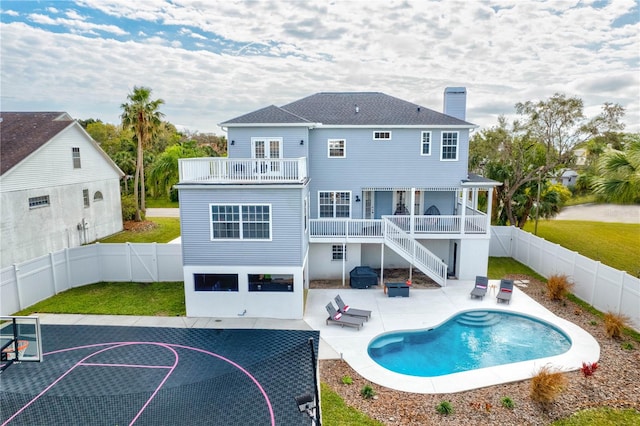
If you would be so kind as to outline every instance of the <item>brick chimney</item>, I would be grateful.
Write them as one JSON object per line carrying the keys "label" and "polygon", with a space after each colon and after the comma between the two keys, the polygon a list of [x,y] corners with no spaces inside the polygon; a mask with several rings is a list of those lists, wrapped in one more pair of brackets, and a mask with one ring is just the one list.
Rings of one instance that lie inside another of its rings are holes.
{"label": "brick chimney", "polygon": [[444,91],[444,103],[443,110],[444,114],[452,116],[461,120],[466,120],[466,87],[447,87]]}

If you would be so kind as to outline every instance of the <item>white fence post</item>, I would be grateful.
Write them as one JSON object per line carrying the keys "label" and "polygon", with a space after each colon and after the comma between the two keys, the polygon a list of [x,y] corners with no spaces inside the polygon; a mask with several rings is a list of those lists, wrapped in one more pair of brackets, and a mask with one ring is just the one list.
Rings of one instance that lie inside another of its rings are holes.
{"label": "white fence post", "polygon": [[19,273],[19,268],[17,264],[14,264],[13,267],[14,277],[16,288],[16,292],[18,300],[18,310],[22,310],[23,308],[23,300],[22,293],[19,276],[18,271]]}
{"label": "white fence post", "polygon": [[49,260],[51,271],[52,286],[53,290],[53,294],[57,294],[58,293],[57,288],[57,281],[56,277],[55,268],[54,253],[50,252],[49,255]]}

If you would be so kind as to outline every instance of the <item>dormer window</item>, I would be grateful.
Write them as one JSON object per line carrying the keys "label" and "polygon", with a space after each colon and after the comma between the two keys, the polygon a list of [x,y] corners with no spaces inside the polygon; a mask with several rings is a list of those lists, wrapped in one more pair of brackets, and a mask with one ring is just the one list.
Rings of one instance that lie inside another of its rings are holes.
{"label": "dormer window", "polygon": [[391,140],[391,132],[389,131],[374,131],[373,134],[373,139],[376,140]]}

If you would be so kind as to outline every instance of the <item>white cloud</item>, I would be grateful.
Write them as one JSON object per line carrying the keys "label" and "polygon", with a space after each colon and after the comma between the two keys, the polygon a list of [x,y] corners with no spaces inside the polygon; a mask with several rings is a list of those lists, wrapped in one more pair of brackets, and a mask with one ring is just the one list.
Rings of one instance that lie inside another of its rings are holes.
{"label": "white cloud", "polygon": [[[2,25],[2,93],[29,100],[47,97],[78,118],[96,117],[108,121],[117,120],[120,105],[133,85],[147,85],[164,101],[168,120],[202,131],[219,131],[216,123],[270,104],[280,105],[319,91],[376,90],[441,111],[443,89],[447,86],[468,86],[468,120],[484,126],[494,125],[499,114],[512,114],[515,102],[547,98],[557,92],[581,97],[589,111],[598,111],[603,101],[618,102],[627,108],[627,130],[640,132],[638,23],[613,29],[612,22],[633,10],[634,1],[620,0],[598,9],[577,0],[557,2],[511,0],[474,2],[457,1],[373,2],[245,2],[85,0],[76,3],[97,9],[114,17],[113,25],[99,25],[78,14],[59,19],[44,15],[31,15],[43,25],[63,25],[80,33],[112,30],[111,34],[123,34],[115,18],[124,17],[146,23],[177,25],[180,36],[195,39],[199,50],[190,52],[170,30],[130,29],[144,40],[123,42],[69,34],[56,34],[21,24]],[[230,40],[228,52],[212,53],[199,41],[215,36]]]}

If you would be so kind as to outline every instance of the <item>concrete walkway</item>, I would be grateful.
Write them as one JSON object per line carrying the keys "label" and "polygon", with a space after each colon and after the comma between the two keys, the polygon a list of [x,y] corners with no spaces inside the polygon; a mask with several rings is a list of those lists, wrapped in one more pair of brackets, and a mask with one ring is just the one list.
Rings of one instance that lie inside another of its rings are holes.
{"label": "concrete walkway", "polygon": [[567,206],[553,219],[558,220],[590,221],[620,223],[631,223],[640,224],[640,205],[625,205],[603,204],[583,204],[585,205]]}
{"label": "concrete walkway", "polygon": [[146,208],[146,217],[179,217],[179,208]]}

